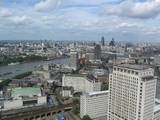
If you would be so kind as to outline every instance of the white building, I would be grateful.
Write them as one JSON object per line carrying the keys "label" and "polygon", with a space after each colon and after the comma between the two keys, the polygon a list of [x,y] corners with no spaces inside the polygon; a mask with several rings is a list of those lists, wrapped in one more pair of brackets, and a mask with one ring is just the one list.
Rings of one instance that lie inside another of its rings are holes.
{"label": "white building", "polygon": [[111,120],[153,120],[154,116],[155,95],[156,91],[156,79],[154,76],[154,70],[148,66],[141,65],[137,65],[121,64],[123,65],[118,65],[113,67],[113,72],[110,76],[110,82],[109,89],[110,93],[109,100],[109,115],[108,119]]}
{"label": "white building", "polygon": [[18,87],[20,88],[16,88],[12,89],[11,95],[11,99],[4,101],[3,106],[5,110],[8,109],[6,110],[10,109],[14,109],[21,108],[25,106],[41,105],[42,105],[47,103],[47,99],[45,95],[44,97],[41,93],[41,92],[40,88],[28,87],[24,88]]}
{"label": "white building", "polygon": [[51,76],[49,71],[44,71],[46,70],[40,71],[42,70],[36,70],[38,71],[34,71],[33,74],[42,76],[44,79],[50,79]]}
{"label": "white building", "polygon": [[160,99],[155,98],[157,99],[155,101],[154,114],[154,119],[152,120],[160,120]]}
{"label": "white building", "polygon": [[86,53],[86,59],[89,60],[94,60],[94,53]]}
{"label": "white building", "polygon": [[100,76],[102,76],[106,74],[106,71],[103,69],[94,69],[93,68],[92,73],[95,77]]}
{"label": "white building", "polygon": [[159,99],[160,99],[160,79],[158,77],[156,87],[156,98]]}
{"label": "white building", "polygon": [[99,120],[107,120],[108,107],[108,103],[109,91],[100,91],[98,92],[94,92],[86,93],[82,95],[81,94],[80,101],[80,117],[83,118],[83,116],[88,115],[92,118],[90,119]]}
{"label": "white building", "polygon": [[92,80],[83,75],[63,75],[62,80],[62,86],[65,87],[73,87],[75,93],[76,92],[87,92],[100,91],[101,89],[101,83],[95,80]]}
{"label": "white building", "polygon": [[62,96],[65,97],[72,97],[73,96],[71,90],[62,90]]}
{"label": "white building", "polygon": [[62,90],[62,96],[65,97],[72,97],[73,95],[72,96],[73,92],[73,88],[71,87],[63,87]]}
{"label": "white building", "polygon": [[155,57],[154,55],[154,64],[159,65],[160,65],[160,55],[156,55]]}
{"label": "white building", "polygon": [[4,101],[4,109],[8,109],[21,108],[23,106],[23,102],[22,99],[16,99],[14,100],[10,100]]}

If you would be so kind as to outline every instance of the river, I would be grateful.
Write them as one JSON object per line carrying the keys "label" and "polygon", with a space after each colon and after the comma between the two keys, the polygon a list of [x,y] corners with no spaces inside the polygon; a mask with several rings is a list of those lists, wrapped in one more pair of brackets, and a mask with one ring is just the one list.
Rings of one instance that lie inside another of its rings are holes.
{"label": "river", "polygon": [[6,79],[11,78],[17,75],[30,71],[36,70],[36,67],[40,65],[51,63],[60,64],[67,64],[68,62],[68,58],[63,58],[61,59],[57,59],[49,61],[39,61],[26,63],[14,65],[5,66],[1,66],[0,69],[0,73],[2,76],[0,78],[2,79]]}

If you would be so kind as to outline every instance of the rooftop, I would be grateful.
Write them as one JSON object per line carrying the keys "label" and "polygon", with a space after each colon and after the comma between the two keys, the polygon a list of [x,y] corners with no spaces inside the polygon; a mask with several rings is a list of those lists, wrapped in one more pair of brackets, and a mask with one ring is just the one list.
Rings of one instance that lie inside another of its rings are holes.
{"label": "rooftop", "polygon": [[33,96],[37,95],[37,96],[41,95],[41,89],[38,87],[27,87],[23,88],[20,87],[12,89],[12,97],[26,96]]}
{"label": "rooftop", "polygon": [[116,65],[117,67],[121,67],[130,69],[139,70],[143,70],[151,68],[152,67],[148,65],[144,65],[132,64],[119,64],[121,65]]}
{"label": "rooftop", "polygon": [[67,77],[86,77],[86,75],[82,74],[64,74],[66,78]]}
{"label": "rooftop", "polygon": [[89,92],[88,95],[91,96],[99,95],[109,93],[108,89],[107,91],[101,91]]}

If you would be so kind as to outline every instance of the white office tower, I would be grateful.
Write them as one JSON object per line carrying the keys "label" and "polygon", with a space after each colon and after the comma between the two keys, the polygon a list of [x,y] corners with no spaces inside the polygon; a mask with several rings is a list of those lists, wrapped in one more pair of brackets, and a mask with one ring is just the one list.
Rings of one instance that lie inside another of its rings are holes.
{"label": "white office tower", "polygon": [[111,120],[153,120],[154,114],[155,97],[156,89],[156,79],[154,76],[154,70],[148,66],[140,65],[120,64],[122,65],[117,65],[113,67],[113,72],[110,76],[109,91],[110,91],[109,102],[109,115],[108,119]]}
{"label": "white office tower", "polygon": [[83,118],[83,116],[88,115],[92,118],[90,119],[99,120],[107,120],[108,106],[108,99],[109,91],[98,91],[100,92],[96,92],[84,93],[85,94],[81,95],[80,100],[80,117]]}

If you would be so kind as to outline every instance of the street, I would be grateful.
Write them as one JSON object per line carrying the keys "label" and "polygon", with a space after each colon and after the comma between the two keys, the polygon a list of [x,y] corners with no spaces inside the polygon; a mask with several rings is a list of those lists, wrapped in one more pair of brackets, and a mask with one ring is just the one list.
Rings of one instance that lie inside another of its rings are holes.
{"label": "street", "polygon": [[69,111],[67,112],[65,112],[64,115],[66,119],[67,120],[80,120],[80,119],[76,117]]}

